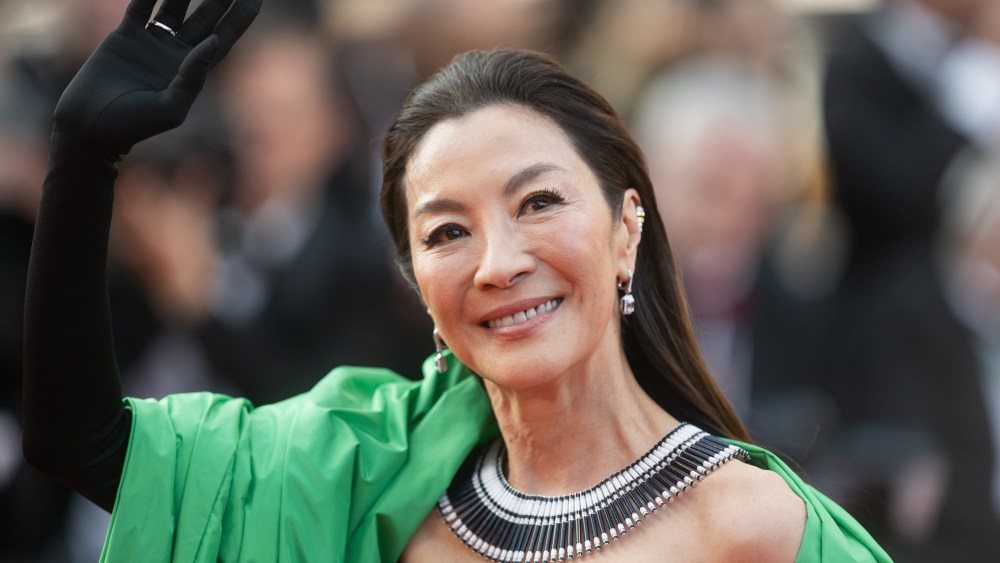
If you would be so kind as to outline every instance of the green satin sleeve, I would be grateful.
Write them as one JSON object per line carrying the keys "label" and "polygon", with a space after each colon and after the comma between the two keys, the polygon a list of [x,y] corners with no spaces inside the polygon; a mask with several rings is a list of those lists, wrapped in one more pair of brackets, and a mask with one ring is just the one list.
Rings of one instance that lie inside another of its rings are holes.
{"label": "green satin sleeve", "polygon": [[863,527],[841,507],[804,481],[774,454],[758,446],[737,441],[728,441],[747,450],[751,455],[752,464],[779,474],[789,486],[805,503],[807,514],[806,524],[796,561],[798,563],[830,562],[834,563],[891,562],[891,558]]}
{"label": "green satin sleeve", "polygon": [[452,369],[441,375],[425,364],[425,379],[415,383],[382,369],[337,368],[309,392],[277,404],[254,408],[247,401],[208,393],[174,395],[160,401],[127,399],[134,420],[125,466],[101,560],[107,562],[395,561],[472,448],[497,434],[489,403],[477,378],[455,360]]}

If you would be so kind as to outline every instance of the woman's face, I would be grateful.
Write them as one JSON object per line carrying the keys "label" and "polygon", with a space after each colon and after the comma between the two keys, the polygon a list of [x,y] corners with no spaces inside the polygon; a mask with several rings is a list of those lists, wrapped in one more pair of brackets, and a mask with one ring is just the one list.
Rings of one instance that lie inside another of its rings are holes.
{"label": "woman's face", "polygon": [[512,389],[532,387],[580,369],[602,369],[622,360],[616,284],[634,264],[639,235],[635,219],[636,192],[628,190],[622,214],[614,219],[593,172],[577,154],[568,138],[554,122],[529,109],[494,104],[462,118],[443,121],[429,130],[408,163],[405,184],[414,276],[438,330],[456,355],[475,372],[498,385]]}

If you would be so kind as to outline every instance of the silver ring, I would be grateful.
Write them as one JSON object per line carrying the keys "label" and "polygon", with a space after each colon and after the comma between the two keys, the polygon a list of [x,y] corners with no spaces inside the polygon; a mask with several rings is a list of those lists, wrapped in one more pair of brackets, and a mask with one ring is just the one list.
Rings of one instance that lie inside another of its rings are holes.
{"label": "silver ring", "polygon": [[165,30],[173,36],[177,36],[177,32],[165,24],[154,19],[150,19],[146,26],[147,28],[151,25]]}

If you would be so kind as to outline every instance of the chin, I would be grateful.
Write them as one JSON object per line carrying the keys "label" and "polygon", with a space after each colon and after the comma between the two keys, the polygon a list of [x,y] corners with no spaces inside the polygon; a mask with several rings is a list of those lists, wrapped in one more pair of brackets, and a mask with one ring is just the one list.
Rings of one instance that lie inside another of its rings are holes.
{"label": "chin", "polygon": [[485,380],[504,390],[526,390],[553,382],[566,370],[560,369],[551,358],[542,359],[528,356],[496,358],[481,364],[483,369],[475,371]]}

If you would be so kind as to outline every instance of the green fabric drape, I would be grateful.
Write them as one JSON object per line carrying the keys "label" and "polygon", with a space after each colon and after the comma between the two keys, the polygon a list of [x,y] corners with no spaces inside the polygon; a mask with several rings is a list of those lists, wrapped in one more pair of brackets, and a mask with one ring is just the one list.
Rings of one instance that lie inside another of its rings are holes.
{"label": "green fabric drape", "polygon": [[774,454],[758,446],[733,440],[726,440],[747,450],[751,455],[751,464],[778,473],[798,496],[804,500],[807,511],[807,521],[801,545],[796,559],[797,563],[828,562],[880,562],[890,562],[891,558],[861,525],[841,507],[817,490],[806,483]]}
{"label": "green fabric drape", "polygon": [[[488,399],[477,378],[453,358],[451,370],[439,375],[431,362],[424,363],[424,379],[413,383],[387,370],[345,367],[332,371],[312,391],[276,404],[254,408],[247,401],[209,393],[177,394],[158,401],[126,399],[134,419],[125,467],[102,556],[103,562],[210,562],[395,561],[471,450],[498,434]],[[808,518],[798,561],[889,561],[885,553],[845,511],[802,481],[770,452],[749,444],[738,444],[750,451],[756,465],[778,472],[807,504]]]}

